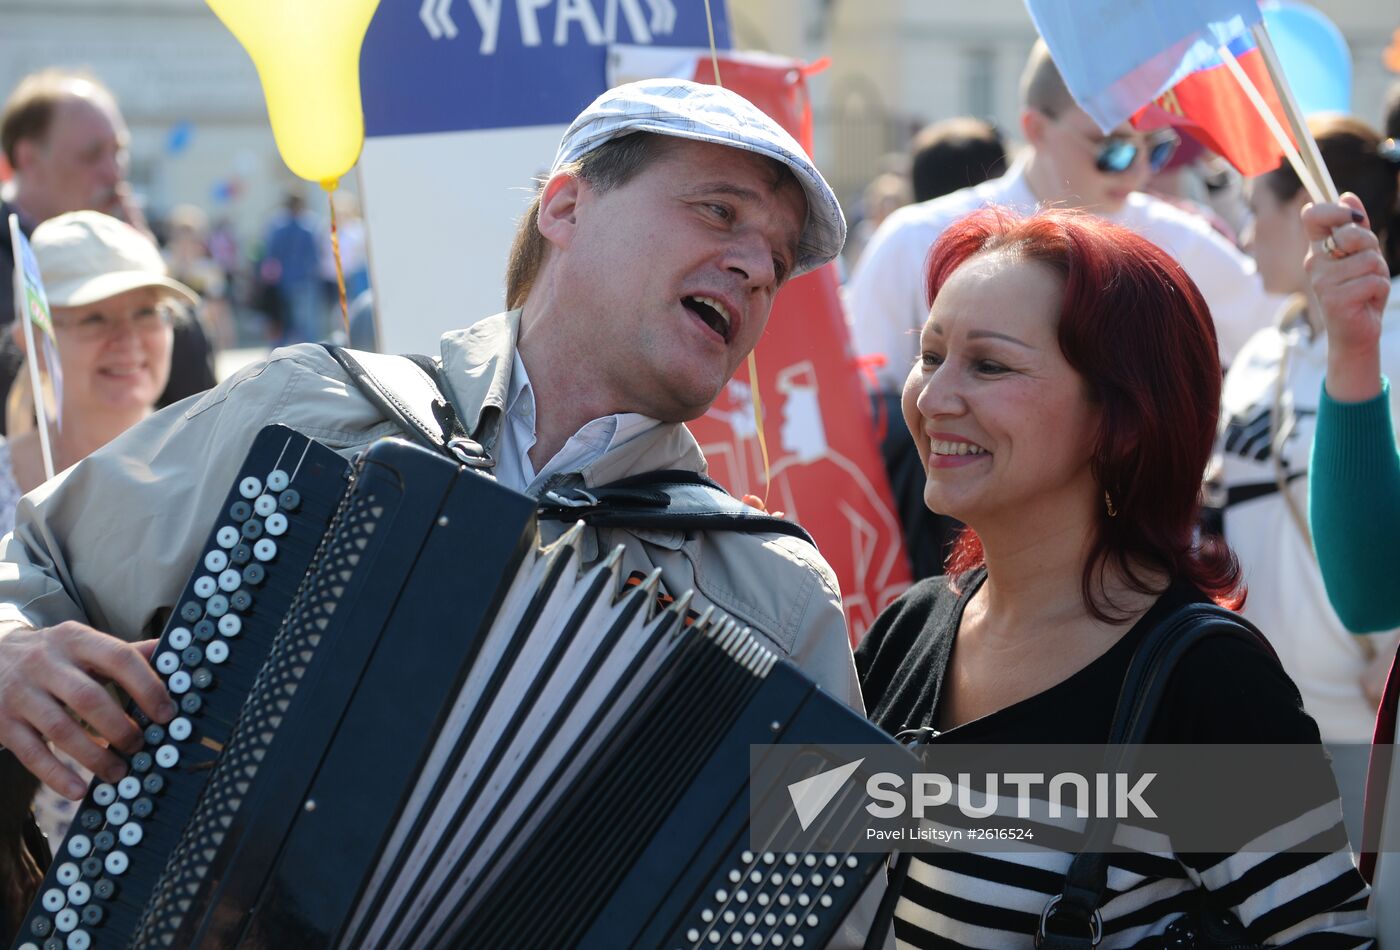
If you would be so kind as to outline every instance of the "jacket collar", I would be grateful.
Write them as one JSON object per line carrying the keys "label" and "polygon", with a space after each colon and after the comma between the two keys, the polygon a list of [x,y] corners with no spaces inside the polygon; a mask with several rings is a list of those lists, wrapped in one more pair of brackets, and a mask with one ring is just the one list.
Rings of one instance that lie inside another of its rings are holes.
{"label": "jacket collar", "polygon": [[[450,388],[464,428],[490,452],[495,449],[507,399],[522,311],[514,310],[483,319],[469,327],[444,334],[440,341],[443,375]],[[673,469],[704,473],[708,467],[698,444],[684,424],[662,424],[615,450],[610,451],[578,473],[586,486],[601,485],[643,472]]]}

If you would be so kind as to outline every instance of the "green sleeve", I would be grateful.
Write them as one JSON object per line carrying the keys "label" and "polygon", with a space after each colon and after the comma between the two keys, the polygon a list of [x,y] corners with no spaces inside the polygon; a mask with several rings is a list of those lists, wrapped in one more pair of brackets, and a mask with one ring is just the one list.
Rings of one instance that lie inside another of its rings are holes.
{"label": "green sleeve", "polygon": [[1374,632],[1400,626],[1400,463],[1390,411],[1389,382],[1383,379],[1382,394],[1361,403],[1335,402],[1322,387],[1309,479],[1309,513],[1317,557],[1330,601],[1345,625],[1355,633]]}

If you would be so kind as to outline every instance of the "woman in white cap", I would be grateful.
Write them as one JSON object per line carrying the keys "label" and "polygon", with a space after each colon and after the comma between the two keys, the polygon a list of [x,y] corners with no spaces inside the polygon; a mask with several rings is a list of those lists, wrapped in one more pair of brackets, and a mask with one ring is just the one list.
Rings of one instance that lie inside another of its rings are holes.
{"label": "woman in white cap", "polygon": [[[173,320],[178,307],[197,304],[199,299],[190,288],[168,277],[162,254],[148,237],[120,220],[94,211],[79,211],[50,218],[35,229],[31,241],[52,310],[59,374],[55,387],[61,416],[48,422],[55,471],[66,470],[152,412],[170,374]],[[8,440],[0,439],[0,532],[11,532],[19,498],[46,481],[38,430],[32,429]],[[34,799],[35,817],[54,848],[61,841],[77,805],[44,787]],[[23,332],[17,324],[13,331],[23,349]],[[24,782],[30,795],[35,783]]]}
{"label": "woman in white cap", "polygon": [[[196,293],[168,276],[163,258],[151,239],[123,222],[95,211],[78,211],[47,220],[35,230],[31,240],[53,314],[54,333],[59,363],[59,418],[50,420],[50,438],[55,472],[70,467],[152,412],[170,373],[172,325],[178,307],[198,304]],[[46,480],[37,429],[0,442],[0,533],[12,530],[17,499]],[[18,322],[13,330],[23,349],[23,335]]]}

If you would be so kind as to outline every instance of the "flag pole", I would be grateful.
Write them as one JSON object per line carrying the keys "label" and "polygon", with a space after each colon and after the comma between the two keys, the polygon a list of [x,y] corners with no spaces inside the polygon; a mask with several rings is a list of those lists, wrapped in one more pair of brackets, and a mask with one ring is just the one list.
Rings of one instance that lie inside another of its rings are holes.
{"label": "flag pole", "polygon": [[1240,86],[1267,126],[1303,185],[1314,202],[1321,202],[1327,199],[1312,169],[1304,159],[1293,141],[1285,131],[1257,88],[1227,46],[1221,46],[1218,51],[1222,61]]}
{"label": "flag pole", "polygon": [[1339,199],[1337,189],[1323,161],[1317,144],[1308,127],[1300,107],[1283,71],[1265,24],[1262,19],[1252,27],[1252,34],[1263,57],[1266,68],[1280,96],[1281,102],[1299,147],[1312,170],[1326,200],[1336,204]]}

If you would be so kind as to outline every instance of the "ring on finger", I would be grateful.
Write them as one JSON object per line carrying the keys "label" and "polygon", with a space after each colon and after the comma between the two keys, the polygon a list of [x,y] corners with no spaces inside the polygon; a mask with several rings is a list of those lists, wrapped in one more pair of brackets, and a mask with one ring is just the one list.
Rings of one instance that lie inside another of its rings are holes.
{"label": "ring on finger", "polygon": [[1346,252],[1342,251],[1337,245],[1333,235],[1329,234],[1323,241],[1323,248],[1332,259],[1340,259],[1346,256]]}

